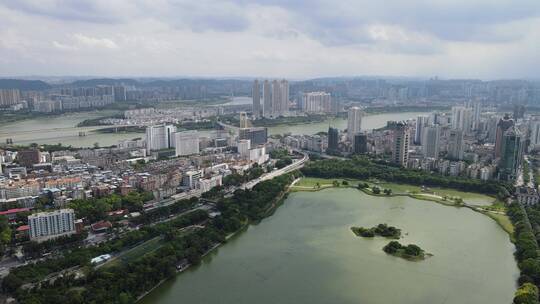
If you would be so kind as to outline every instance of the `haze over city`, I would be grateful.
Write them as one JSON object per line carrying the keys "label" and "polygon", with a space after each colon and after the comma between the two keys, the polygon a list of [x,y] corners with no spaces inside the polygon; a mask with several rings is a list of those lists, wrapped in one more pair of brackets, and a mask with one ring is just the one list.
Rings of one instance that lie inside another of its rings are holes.
{"label": "haze over city", "polygon": [[0,76],[58,75],[125,76],[154,77],[175,76],[214,77],[283,77],[302,79],[317,77],[367,75],[489,79],[538,78],[540,41],[540,2],[535,0],[487,0],[467,1],[463,0],[361,1],[349,0],[343,1],[219,0],[188,1],[152,0],[120,1],[4,0],[0,5]]}

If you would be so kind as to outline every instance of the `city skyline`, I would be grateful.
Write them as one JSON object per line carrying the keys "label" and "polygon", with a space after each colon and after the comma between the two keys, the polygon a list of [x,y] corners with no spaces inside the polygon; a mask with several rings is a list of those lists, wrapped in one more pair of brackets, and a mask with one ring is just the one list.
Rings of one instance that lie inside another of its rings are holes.
{"label": "city skyline", "polygon": [[536,1],[476,1],[472,3],[464,1],[411,2],[395,1],[374,4],[367,1],[313,2],[252,1],[248,3],[240,0],[191,2],[185,1],[162,1],[158,3],[143,1],[80,1],[69,3],[58,1],[26,1],[6,1],[0,5],[0,61],[3,77],[40,75],[63,76],[81,75],[111,77],[125,76],[136,77],[260,77],[299,79],[322,77],[366,75],[457,78],[501,79],[537,79],[538,62],[536,58],[540,36],[534,29],[540,25],[540,4]]}
{"label": "city skyline", "polygon": [[449,303],[540,304],[540,60],[540,0],[338,0],[0,0],[0,303],[127,303],[321,304],[385,303],[416,304]]}

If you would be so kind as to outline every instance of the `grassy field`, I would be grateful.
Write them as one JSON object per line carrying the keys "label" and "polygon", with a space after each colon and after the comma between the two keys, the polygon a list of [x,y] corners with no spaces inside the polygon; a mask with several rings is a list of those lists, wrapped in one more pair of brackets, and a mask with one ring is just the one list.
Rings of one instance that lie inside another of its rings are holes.
{"label": "grassy field", "polygon": [[132,261],[137,259],[147,254],[160,248],[163,244],[163,239],[160,237],[156,237],[149,240],[133,248],[126,251],[103,264],[102,267],[110,267],[119,265],[120,263],[124,263]]}
{"label": "grassy field", "polygon": [[[422,193],[421,187],[413,185],[402,184],[374,181],[363,181],[350,179],[330,179],[305,177],[298,181],[292,188],[293,191],[315,191],[326,188],[333,187],[333,182],[337,181],[341,183],[343,180],[347,180],[349,182],[349,186],[355,186],[359,183],[367,182],[370,186],[377,185],[383,189],[391,189],[394,194],[409,194]],[[434,187],[429,189],[429,194],[437,195],[442,197],[446,196],[451,197],[459,197],[469,204],[486,206],[491,205],[496,202],[496,198],[486,195],[478,193],[465,192],[452,189],[446,189]],[[320,187],[316,186],[318,182]]]}
{"label": "grassy field", "polygon": [[514,227],[511,221],[507,215],[503,214],[494,213],[492,212],[480,211],[476,210],[481,213],[482,213],[487,216],[488,216],[497,222],[501,227],[504,230],[509,234],[512,241],[515,241],[513,234],[514,232]]}
{"label": "grassy field", "polygon": [[[311,188],[315,189],[317,185],[318,182],[321,187],[321,188],[326,187],[333,187],[333,181],[336,180],[340,182],[343,180],[341,179],[334,179],[314,178],[302,178],[291,188]],[[359,181],[355,181],[354,184],[356,185]]]}

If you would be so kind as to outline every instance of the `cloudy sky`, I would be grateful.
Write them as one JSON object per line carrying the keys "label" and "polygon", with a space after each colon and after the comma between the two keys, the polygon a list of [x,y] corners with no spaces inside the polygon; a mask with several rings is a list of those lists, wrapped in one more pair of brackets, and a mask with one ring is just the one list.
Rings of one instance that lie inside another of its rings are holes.
{"label": "cloudy sky", "polygon": [[129,76],[244,76],[304,78],[326,76],[374,75],[461,78],[540,78],[540,0],[92,0],[0,0],[0,76],[55,75]]}

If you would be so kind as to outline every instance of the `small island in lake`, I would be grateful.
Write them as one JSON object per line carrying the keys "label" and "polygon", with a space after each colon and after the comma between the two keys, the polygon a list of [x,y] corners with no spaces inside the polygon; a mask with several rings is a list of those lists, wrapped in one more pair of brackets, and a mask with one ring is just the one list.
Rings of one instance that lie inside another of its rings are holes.
{"label": "small island in lake", "polygon": [[390,241],[387,245],[383,247],[383,251],[388,254],[410,260],[423,260],[428,257],[432,256],[432,254],[427,253],[422,249],[418,246],[414,244],[410,244],[405,246],[396,241]]}
{"label": "small island in lake", "polygon": [[388,226],[387,224],[379,224],[376,226],[371,228],[357,227],[351,227],[351,230],[358,236],[366,237],[371,238],[377,236],[382,236],[387,238],[391,238],[398,239],[401,237],[401,230],[397,228],[392,226]]}

